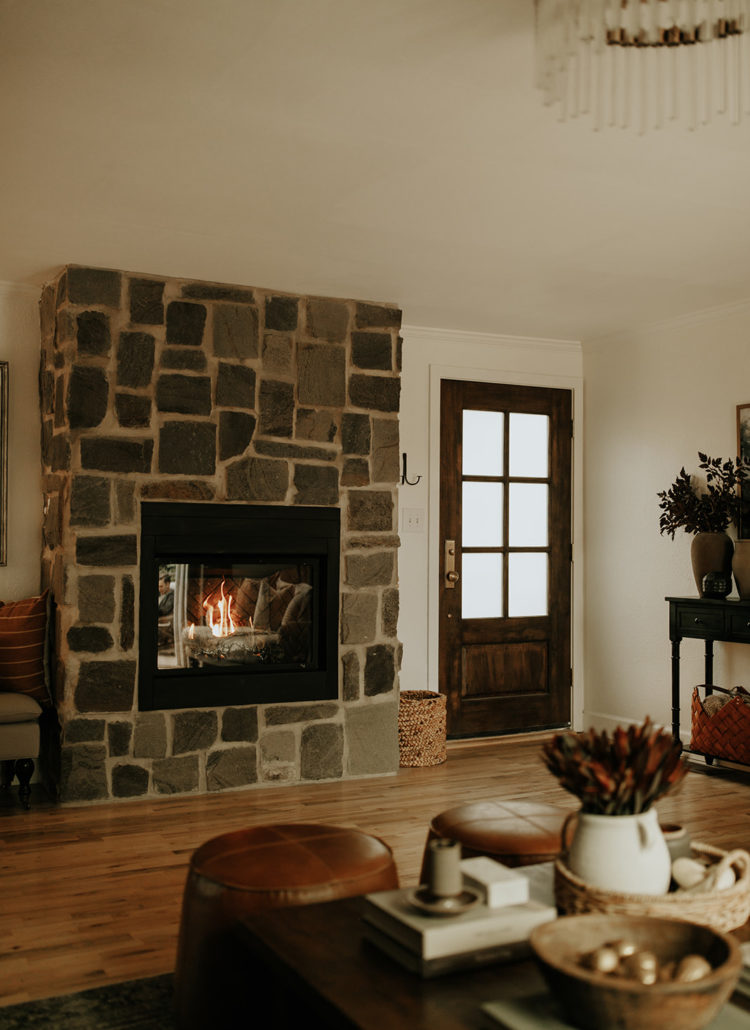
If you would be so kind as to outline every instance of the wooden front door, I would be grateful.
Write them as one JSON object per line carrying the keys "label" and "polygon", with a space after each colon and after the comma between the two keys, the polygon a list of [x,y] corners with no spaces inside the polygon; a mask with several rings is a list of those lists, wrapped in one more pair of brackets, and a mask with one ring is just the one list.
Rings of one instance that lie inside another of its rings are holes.
{"label": "wooden front door", "polygon": [[440,655],[440,690],[447,695],[449,735],[455,737],[507,733],[568,725],[571,707],[571,478],[572,394],[566,390],[444,380],[441,391],[441,575],[439,629]]}

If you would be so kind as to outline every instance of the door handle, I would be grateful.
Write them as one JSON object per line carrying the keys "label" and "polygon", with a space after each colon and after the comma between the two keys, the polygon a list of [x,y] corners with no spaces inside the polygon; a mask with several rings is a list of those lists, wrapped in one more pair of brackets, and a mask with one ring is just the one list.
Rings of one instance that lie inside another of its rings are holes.
{"label": "door handle", "polygon": [[446,540],[444,546],[444,580],[446,589],[453,589],[460,578],[458,573],[455,570],[455,540]]}

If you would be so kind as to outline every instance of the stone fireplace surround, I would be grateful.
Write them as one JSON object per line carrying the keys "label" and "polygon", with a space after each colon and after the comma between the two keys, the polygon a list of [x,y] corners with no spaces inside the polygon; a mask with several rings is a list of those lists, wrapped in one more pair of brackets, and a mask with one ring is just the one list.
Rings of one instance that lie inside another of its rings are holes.
{"label": "stone fireplace surround", "polygon": [[[68,265],[44,289],[41,302],[42,357],[40,375],[44,504],[42,580],[56,601],[54,687],[60,730],[47,745],[46,776],[64,803],[134,798],[392,773],[398,768],[397,489],[399,473],[400,311],[386,304],[300,296],[275,291]],[[137,703],[140,500],[339,506],[342,520],[338,699],[331,701],[140,712]]]}

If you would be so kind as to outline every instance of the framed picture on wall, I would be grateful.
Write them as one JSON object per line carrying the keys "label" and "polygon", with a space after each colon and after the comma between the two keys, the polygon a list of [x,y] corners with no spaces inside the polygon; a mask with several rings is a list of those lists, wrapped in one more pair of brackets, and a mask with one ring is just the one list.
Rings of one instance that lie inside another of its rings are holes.
{"label": "framed picture on wall", "polygon": [[[750,465],[750,404],[737,405],[737,455]],[[750,498],[744,498],[743,512],[738,529],[738,534],[741,539],[750,538]]]}
{"label": "framed picture on wall", "polygon": [[8,441],[9,399],[9,362],[0,362],[0,565],[7,565],[8,475]]}

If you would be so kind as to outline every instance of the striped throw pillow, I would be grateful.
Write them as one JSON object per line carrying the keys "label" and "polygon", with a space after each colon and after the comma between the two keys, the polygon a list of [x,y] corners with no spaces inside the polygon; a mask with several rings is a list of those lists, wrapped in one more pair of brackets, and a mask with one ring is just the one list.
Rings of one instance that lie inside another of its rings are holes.
{"label": "striped throw pillow", "polygon": [[50,701],[47,653],[47,636],[49,592],[45,591],[41,596],[14,602],[0,603],[0,691],[12,691],[25,694],[42,703]]}

